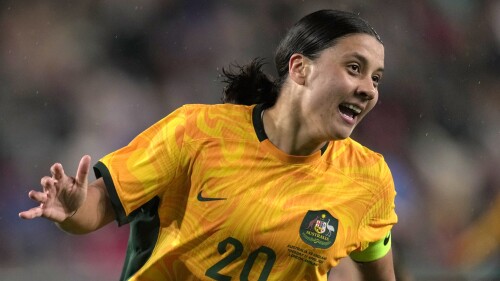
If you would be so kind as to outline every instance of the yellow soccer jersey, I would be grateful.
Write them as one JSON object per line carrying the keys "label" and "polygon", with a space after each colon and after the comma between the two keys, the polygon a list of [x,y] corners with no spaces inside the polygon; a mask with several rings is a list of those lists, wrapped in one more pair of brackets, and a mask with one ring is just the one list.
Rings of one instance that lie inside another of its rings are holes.
{"label": "yellow soccer jersey", "polygon": [[137,280],[325,280],[329,270],[355,249],[362,250],[371,242],[383,239],[397,219],[394,209],[395,190],[391,174],[382,156],[371,151],[351,139],[331,142],[320,151],[310,156],[290,156],[279,150],[266,138],[261,118],[262,106],[222,105],[187,105],[180,108],[139,135],[127,146],[102,158],[94,167],[97,177],[103,176],[120,224],[131,223],[131,233],[122,279]]}

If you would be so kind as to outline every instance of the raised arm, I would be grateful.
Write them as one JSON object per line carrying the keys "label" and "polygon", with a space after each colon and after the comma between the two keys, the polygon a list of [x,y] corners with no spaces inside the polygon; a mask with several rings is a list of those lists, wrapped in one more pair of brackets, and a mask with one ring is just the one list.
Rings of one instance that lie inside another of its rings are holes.
{"label": "raised arm", "polygon": [[19,213],[19,216],[24,219],[31,219],[42,217],[55,222],[64,231],[74,234],[83,234],[91,232],[100,228],[113,220],[115,215],[102,178],[88,184],[88,176],[91,158],[87,155],[82,157],[77,170],[76,177],[71,177],[66,175],[61,164],[57,163],[52,166],[50,170],[52,176],[46,176],[41,179],[42,191],[37,191],[31,190],[28,195],[33,200],[39,203],[39,206],[33,208]]}

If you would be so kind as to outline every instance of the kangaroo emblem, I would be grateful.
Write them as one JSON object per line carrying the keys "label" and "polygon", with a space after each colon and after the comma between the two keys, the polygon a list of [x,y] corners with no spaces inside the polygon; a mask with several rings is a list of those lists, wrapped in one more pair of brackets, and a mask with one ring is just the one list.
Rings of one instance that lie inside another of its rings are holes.
{"label": "kangaroo emblem", "polygon": [[319,218],[319,216],[316,216],[316,218],[310,221],[308,226],[307,229],[314,229],[314,227],[316,223]]}

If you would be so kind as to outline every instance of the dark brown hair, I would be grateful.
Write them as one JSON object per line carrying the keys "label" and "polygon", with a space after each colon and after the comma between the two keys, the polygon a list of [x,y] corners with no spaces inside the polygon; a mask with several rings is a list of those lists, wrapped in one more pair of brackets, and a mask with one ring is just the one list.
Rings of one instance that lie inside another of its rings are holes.
{"label": "dark brown hair", "polygon": [[350,12],[331,10],[319,10],[303,17],[289,30],[278,46],[275,55],[275,61],[278,77],[274,80],[262,71],[263,59],[257,58],[247,65],[233,65],[228,69],[222,68],[223,82],[227,84],[223,92],[222,102],[248,105],[264,103],[266,107],[272,106],[276,101],[280,90],[288,75],[288,63],[292,55],[296,53],[302,54],[312,60],[316,59],[322,51],[335,45],[338,39],[353,34],[367,34],[372,36],[382,43],[380,37],[370,25],[358,15]]}

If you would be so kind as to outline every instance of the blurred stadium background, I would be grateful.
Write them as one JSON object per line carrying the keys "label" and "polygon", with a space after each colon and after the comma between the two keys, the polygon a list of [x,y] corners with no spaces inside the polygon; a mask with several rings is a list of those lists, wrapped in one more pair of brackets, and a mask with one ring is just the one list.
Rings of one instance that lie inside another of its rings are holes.
{"label": "blurred stadium background", "polygon": [[221,68],[235,62],[244,63],[255,57],[267,58],[269,74],[274,75],[273,50],[286,29],[306,13],[323,8],[335,8],[358,12],[373,25],[383,39],[386,49],[386,72],[381,88],[380,103],[353,136],[367,146],[384,154],[393,172],[398,192],[397,209],[400,221],[394,230],[394,245],[397,264],[408,280],[500,280],[500,199],[500,136],[500,1],[488,0],[328,1],[324,0],[182,1],[178,0],[108,1],[42,1],[0,1],[0,280],[118,280],[125,253],[128,229],[114,224],[88,236],[67,235],[45,220],[23,221],[17,217],[19,211],[35,206],[27,197],[28,190],[39,188],[39,178],[48,174],[50,165],[56,161],[63,163],[67,172],[73,174],[82,154],[91,154],[94,162],[107,153],[128,143],[132,137],[180,105],[187,103],[218,103],[223,86],[218,78]]}

